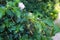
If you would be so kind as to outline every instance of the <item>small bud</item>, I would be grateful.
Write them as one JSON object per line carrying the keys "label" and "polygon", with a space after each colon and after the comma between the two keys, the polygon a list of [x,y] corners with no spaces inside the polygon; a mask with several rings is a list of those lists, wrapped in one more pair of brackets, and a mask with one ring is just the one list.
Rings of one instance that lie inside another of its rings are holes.
{"label": "small bud", "polygon": [[32,16],[32,13],[29,12],[29,15]]}

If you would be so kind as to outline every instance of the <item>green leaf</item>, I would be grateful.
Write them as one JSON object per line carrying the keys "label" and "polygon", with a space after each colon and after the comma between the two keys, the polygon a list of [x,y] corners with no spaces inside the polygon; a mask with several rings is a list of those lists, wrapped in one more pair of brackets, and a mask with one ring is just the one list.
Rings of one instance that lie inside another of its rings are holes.
{"label": "green leaf", "polygon": [[2,37],[0,37],[0,40],[2,40]]}
{"label": "green leaf", "polygon": [[0,17],[1,19],[4,14],[5,16],[5,8],[4,7],[0,7]]}
{"label": "green leaf", "polygon": [[21,14],[21,11],[16,7],[14,7],[12,11],[15,13],[18,18],[20,18]]}
{"label": "green leaf", "polygon": [[3,32],[5,27],[5,25],[4,24],[0,26],[0,32]]}
{"label": "green leaf", "polygon": [[8,16],[13,17],[14,15],[14,13],[10,10],[7,9],[6,12]]}
{"label": "green leaf", "polygon": [[47,24],[49,26],[53,26],[53,21],[48,18],[44,19],[43,18],[43,22]]}
{"label": "green leaf", "polygon": [[14,0],[15,4],[16,3],[20,2],[20,0]]}

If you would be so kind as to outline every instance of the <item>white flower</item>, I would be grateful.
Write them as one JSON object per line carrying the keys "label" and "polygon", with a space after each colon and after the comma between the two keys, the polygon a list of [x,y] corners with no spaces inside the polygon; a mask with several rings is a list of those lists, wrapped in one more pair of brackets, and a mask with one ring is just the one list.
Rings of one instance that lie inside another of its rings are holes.
{"label": "white flower", "polygon": [[58,33],[56,33],[55,36],[52,37],[53,40],[60,40],[60,32]]}
{"label": "white flower", "polygon": [[18,5],[18,6],[22,11],[25,7],[25,6],[21,1]]}

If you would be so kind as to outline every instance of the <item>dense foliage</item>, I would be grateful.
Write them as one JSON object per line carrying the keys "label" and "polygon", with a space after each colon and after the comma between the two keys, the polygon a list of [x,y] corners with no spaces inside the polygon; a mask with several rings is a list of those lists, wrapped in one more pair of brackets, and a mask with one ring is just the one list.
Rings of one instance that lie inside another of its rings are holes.
{"label": "dense foliage", "polygon": [[26,10],[31,12],[35,12],[36,14],[36,11],[40,12],[43,16],[43,18],[46,17],[44,18],[48,17],[54,20],[54,18],[55,20],[57,16],[57,12],[54,8],[54,4],[55,6],[56,2],[58,2],[58,0],[56,1],[54,0],[21,0],[26,6]]}
{"label": "dense foliage", "polygon": [[[53,40],[51,38],[55,33],[59,32],[60,28],[56,25],[55,25],[53,21],[57,16],[57,11],[54,9],[55,1],[50,0],[46,1],[48,0],[1,0],[0,3],[0,40]],[[18,4],[19,2],[23,2],[25,4],[26,8],[24,10],[20,10],[20,7],[19,9]]]}

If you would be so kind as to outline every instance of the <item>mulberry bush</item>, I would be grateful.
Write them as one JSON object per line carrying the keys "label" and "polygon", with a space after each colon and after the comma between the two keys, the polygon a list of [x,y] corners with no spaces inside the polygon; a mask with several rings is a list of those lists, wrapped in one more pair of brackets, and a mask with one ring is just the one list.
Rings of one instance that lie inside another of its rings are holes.
{"label": "mulberry bush", "polygon": [[[44,0],[46,1],[43,0],[39,1],[41,0],[37,0],[31,1],[33,0],[26,0],[28,1],[24,0],[23,1],[21,0],[0,0],[0,40],[52,40],[52,36],[56,35],[55,34],[55,33],[60,32],[60,30],[59,32],[60,28],[56,25],[55,25],[53,21],[56,17],[57,16],[51,16],[52,14],[56,15],[55,14],[57,15],[57,13],[54,9],[54,0],[53,2],[50,0],[51,1]],[[49,14],[52,13],[51,15]]]}

